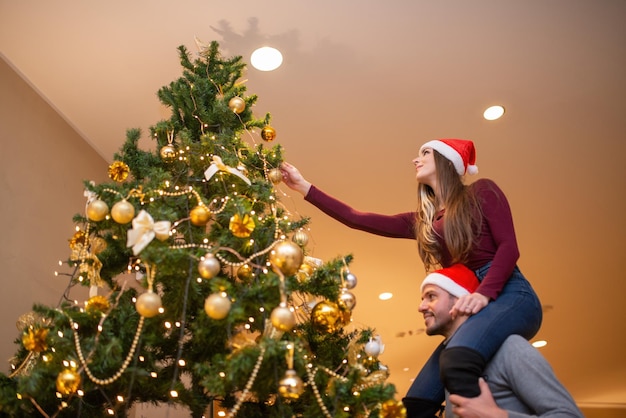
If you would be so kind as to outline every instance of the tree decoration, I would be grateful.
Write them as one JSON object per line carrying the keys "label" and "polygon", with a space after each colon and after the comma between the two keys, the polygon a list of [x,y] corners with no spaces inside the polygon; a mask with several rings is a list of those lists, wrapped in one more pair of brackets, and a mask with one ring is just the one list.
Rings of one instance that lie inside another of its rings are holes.
{"label": "tree decoration", "polygon": [[216,320],[220,320],[226,318],[231,308],[232,303],[225,292],[220,292],[209,295],[205,300],[204,309],[207,315],[211,318]]}
{"label": "tree decoration", "polygon": [[101,221],[105,219],[109,212],[109,208],[107,204],[103,201],[99,199],[95,199],[88,204],[86,210],[87,217],[91,220],[95,222]]}
{"label": "tree decoration", "polygon": [[242,113],[245,109],[246,105],[245,101],[240,97],[239,96],[235,96],[229,100],[228,106],[233,112],[238,114]]}
{"label": "tree decoration", "polygon": [[56,388],[58,392],[62,395],[67,396],[76,393],[80,386],[81,382],[81,378],[75,369],[70,368],[66,368],[58,374],[56,381]]}
{"label": "tree decoration", "polygon": [[85,303],[85,308],[88,313],[104,313],[109,310],[110,306],[110,302],[105,296],[96,295],[89,298]]}
{"label": "tree decoration", "polygon": [[114,221],[120,224],[126,224],[132,221],[135,216],[135,209],[133,205],[125,199],[123,199],[115,203],[111,210],[111,216]]}
{"label": "tree decoration", "polygon": [[164,162],[168,164],[174,162],[177,157],[177,151],[175,145],[173,144],[174,136],[174,131],[167,131],[167,144],[161,147],[159,154],[161,158]]}
{"label": "tree decoration", "polygon": [[381,418],[407,418],[407,412],[402,402],[391,399],[383,402],[381,408]]}
{"label": "tree decoration", "polygon": [[210,219],[211,215],[210,211],[205,205],[201,204],[194,207],[190,212],[190,220],[193,225],[200,226],[205,226]]}
{"label": "tree decoration", "polygon": [[49,330],[45,328],[30,328],[22,335],[22,342],[26,350],[39,353],[47,350],[48,347],[47,342],[47,338]]}
{"label": "tree decoration", "polygon": [[309,238],[308,234],[303,230],[302,229],[298,229],[293,235],[292,237],[292,241],[296,243],[298,245],[302,247],[304,247],[308,244]]}
{"label": "tree decoration", "polygon": [[286,332],[291,331],[296,324],[296,317],[292,310],[288,307],[287,307],[285,303],[281,303],[278,307],[274,308],[270,316],[272,324],[274,327],[281,331],[285,331]]}
{"label": "tree decoration", "polygon": [[136,310],[142,317],[151,318],[159,314],[162,307],[162,301],[160,296],[153,291],[154,280],[156,273],[156,269],[147,267],[147,277],[148,287],[147,291],[139,296],[135,304]]}
{"label": "tree decoration", "polygon": [[355,295],[344,288],[341,292],[338,301],[339,306],[346,311],[351,312],[356,305],[356,299]]}
{"label": "tree decoration", "polygon": [[335,303],[325,300],[317,303],[313,308],[311,314],[311,321],[313,326],[321,332],[329,333],[333,333],[349,323],[350,319],[350,315],[348,311],[343,310]]}
{"label": "tree decoration", "polygon": [[206,253],[200,260],[198,264],[198,270],[202,278],[209,279],[213,278],[220,272],[221,268],[219,260],[211,253]]}
{"label": "tree decoration", "polygon": [[116,182],[124,182],[127,178],[130,172],[130,168],[125,162],[121,161],[115,161],[109,166],[108,170],[108,174],[110,179]]}
{"label": "tree decoration", "polygon": [[304,384],[293,368],[294,348],[293,343],[287,343],[287,352],[286,356],[288,368],[284,376],[280,381],[278,391],[281,397],[286,400],[298,400],[304,391]]}
{"label": "tree decoration", "polygon": [[277,168],[273,168],[275,169],[271,169],[268,173],[268,179],[274,184],[279,184],[282,180],[283,179],[282,172]]}
{"label": "tree decoration", "polygon": [[303,261],[303,253],[300,247],[294,243],[289,241],[281,241],[277,244],[276,244],[270,253],[270,260],[271,264],[277,267],[283,274],[288,276],[296,273]]}
{"label": "tree decoration", "polygon": [[273,141],[276,137],[276,130],[272,127],[268,125],[268,126],[263,127],[261,131],[261,135],[262,139],[268,142],[269,142]]}
{"label": "tree decoration", "polygon": [[234,214],[230,219],[229,225],[229,229],[234,236],[240,238],[245,238],[249,237],[255,228],[255,223],[253,218],[247,214],[242,215],[238,214]]}

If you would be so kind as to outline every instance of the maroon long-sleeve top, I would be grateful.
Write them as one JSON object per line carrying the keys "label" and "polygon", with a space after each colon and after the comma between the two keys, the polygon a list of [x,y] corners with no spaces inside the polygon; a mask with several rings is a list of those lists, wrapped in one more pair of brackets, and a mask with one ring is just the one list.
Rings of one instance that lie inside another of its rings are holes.
{"label": "maroon long-sleeve top", "polygon": [[[515,267],[519,254],[510,206],[503,192],[491,179],[479,179],[468,186],[478,198],[481,205],[481,212],[477,216],[482,216],[481,231],[465,265],[475,270],[491,262],[489,270],[476,291],[495,300],[501,291]],[[386,237],[397,238],[415,239],[415,212],[406,212],[393,215],[387,215],[358,211],[311,185],[305,199],[330,216],[349,227]],[[448,267],[453,263],[443,237],[443,217],[446,213],[442,210],[433,224],[442,248],[441,266]]]}

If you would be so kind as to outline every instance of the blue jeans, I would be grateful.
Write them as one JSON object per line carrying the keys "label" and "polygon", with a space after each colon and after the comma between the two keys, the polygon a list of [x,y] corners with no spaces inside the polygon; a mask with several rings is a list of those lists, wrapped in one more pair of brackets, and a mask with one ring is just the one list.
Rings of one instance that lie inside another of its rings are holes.
{"label": "blue jeans", "polygon": [[[435,350],[413,382],[406,396],[431,400],[435,402],[443,402],[445,397],[444,386],[440,379],[439,366],[439,358],[442,351],[449,347],[464,347],[472,349],[480,353],[488,363],[508,336],[514,334],[518,334],[528,339],[532,338],[539,330],[542,320],[542,311],[540,301],[529,283],[517,267],[516,267],[497,299],[491,302],[477,314],[469,317],[466,321],[447,342],[440,344]],[[489,264],[475,271],[480,281],[484,278],[489,268]]]}

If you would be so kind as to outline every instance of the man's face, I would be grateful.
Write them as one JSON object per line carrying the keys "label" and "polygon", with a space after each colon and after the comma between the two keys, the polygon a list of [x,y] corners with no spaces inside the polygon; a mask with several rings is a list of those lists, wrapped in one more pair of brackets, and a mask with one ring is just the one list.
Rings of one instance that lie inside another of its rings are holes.
{"label": "man's face", "polygon": [[453,320],[449,313],[457,298],[452,295],[438,286],[429,284],[423,288],[421,303],[418,310],[423,314],[427,335],[441,335],[447,338],[452,335],[453,327]]}

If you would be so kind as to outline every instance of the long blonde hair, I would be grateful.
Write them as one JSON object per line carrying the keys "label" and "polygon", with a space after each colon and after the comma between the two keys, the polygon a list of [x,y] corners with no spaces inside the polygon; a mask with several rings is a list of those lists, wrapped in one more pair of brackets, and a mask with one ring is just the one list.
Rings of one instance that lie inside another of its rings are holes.
{"label": "long blonde hair", "polygon": [[480,206],[475,196],[463,182],[463,178],[456,171],[452,163],[438,152],[433,150],[437,179],[438,197],[430,186],[420,183],[418,187],[418,205],[416,213],[416,237],[418,244],[418,251],[427,271],[441,267],[442,249],[437,239],[437,234],[433,227],[433,223],[440,207],[445,208],[444,225],[444,238],[445,244],[452,257],[452,263],[466,263],[481,226]]}

